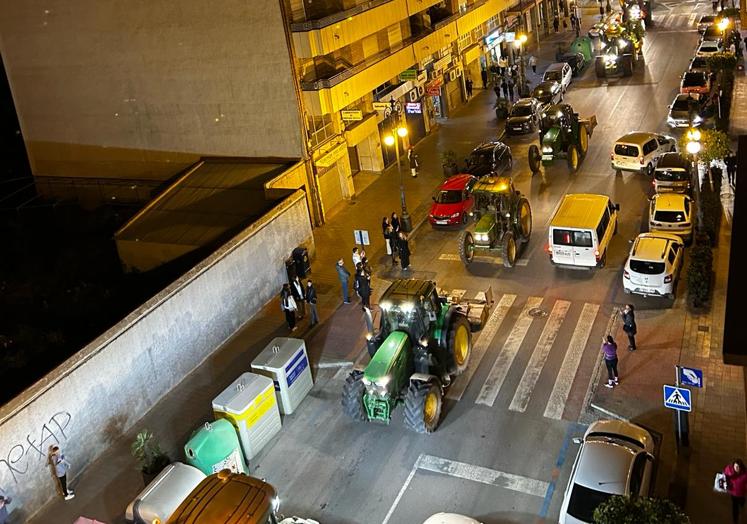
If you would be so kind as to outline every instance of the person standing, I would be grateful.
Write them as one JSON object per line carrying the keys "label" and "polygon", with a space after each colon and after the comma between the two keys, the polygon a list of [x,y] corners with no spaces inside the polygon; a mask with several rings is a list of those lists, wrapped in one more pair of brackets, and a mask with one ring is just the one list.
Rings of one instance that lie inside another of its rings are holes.
{"label": "person standing", "polygon": [[58,446],[55,445],[51,447],[51,451],[49,459],[50,463],[54,469],[55,475],[57,477],[62,494],[65,500],[70,500],[75,497],[75,493],[67,487],[67,473],[71,465],[66,459]]}
{"label": "person standing", "polygon": [[370,297],[371,293],[370,276],[361,265],[356,272],[356,290],[361,299],[362,309],[370,308]]}
{"label": "person standing", "polygon": [[408,149],[408,159],[411,172],[411,176],[414,178],[417,177],[418,170],[419,164],[419,158],[412,145]]}
{"label": "person standing", "polygon": [[392,259],[392,267],[395,267],[397,264],[397,254],[398,250],[397,233],[396,234],[390,224],[387,229],[386,235],[388,238],[388,244],[390,248],[390,252],[387,254],[390,254]]}
{"label": "person standing", "polygon": [[737,159],[734,153],[730,152],[725,159],[727,174],[728,184],[734,188],[736,179],[737,165]]}
{"label": "person standing", "polygon": [[486,89],[488,84],[488,73],[486,69],[481,69],[481,77],[482,85],[483,89]]}
{"label": "person standing", "polygon": [[342,292],[343,300],[345,304],[349,304],[350,300],[348,286],[350,275],[349,271],[344,267],[344,263],[343,259],[339,259],[336,266],[336,270],[342,287]]}
{"label": "person standing", "polygon": [[307,286],[305,292],[305,301],[309,304],[310,316],[310,326],[312,327],[318,323],[319,323],[319,320],[317,308],[317,293],[314,287],[311,279],[308,279],[306,284]]}
{"label": "person standing", "polygon": [[528,64],[531,68],[534,74],[538,73],[537,72],[537,60],[535,56],[531,54],[528,60]]}
{"label": "person standing", "polygon": [[635,336],[637,332],[637,327],[635,317],[634,308],[632,304],[626,304],[621,312],[623,323],[623,329],[629,340],[628,350],[632,351],[636,350]]}
{"label": "person standing", "polygon": [[559,19],[557,15],[555,15],[553,20],[553,24],[554,32],[557,33],[559,29]]}
{"label": "person standing", "polygon": [[297,306],[289,285],[287,283],[282,286],[280,297],[281,303],[281,310],[284,312],[288,326],[291,332],[296,330],[296,314]]}
{"label": "person standing", "polygon": [[0,524],[7,524],[8,515],[8,511],[7,506],[12,502],[12,498],[6,496],[4,492],[0,489]]}
{"label": "person standing", "polygon": [[401,226],[400,221],[398,217],[396,212],[391,213],[391,218],[390,223],[395,233],[397,234],[400,232]]}
{"label": "person standing", "polygon": [[612,388],[619,383],[619,378],[617,366],[618,364],[617,349],[617,345],[611,335],[608,335],[602,339],[602,352],[608,374],[608,380],[604,387]]}
{"label": "person standing", "polygon": [[505,74],[505,71],[508,65],[507,59],[503,56],[502,55],[499,59],[498,63],[499,73],[501,76]]}
{"label": "person standing", "polygon": [[511,101],[515,100],[514,99],[514,92],[515,82],[513,76],[510,76],[507,81],[509,96]]}
{"label": "person standing", "polygon": [[388,217],[382,217],[382,234],[385,241],[386,251],[388,256],[392,256],[391,237],[389,231],[391,226],[390,225]]}
{"label": "person standing", "polygon": [[298,318],[299,320],[304,318],[305,314],[305,292],[303,284],[298,276],[295,276],[290,285],[292,295],[296,303]]}
{"label": "person standing", "polygon": [[739,522],[739,515],[745,504],[745,497],[747,493],[747,470],[741,459],[736,459],[724,468],[723,472],[726,477],[727,485],[727,491],[731,497],[732,505],[732,515],[733,523],[736,524]]}
{"label": "person standing", "polygon": [[400,232],[399,234],[398,249],[400,256],[402,268],[404,270],[409,270],[410,260],[410,252],[409,243],[407,237],[404,232]]}
{"label": "person standing", "polygon": [[498,100],[499,99],[501,98],[501,87],[499,83],[496,83],[493,88],[494,91]]}
{"label": "person standing", "polygon": [[358,247],[353,247],[352,250],[352,259],[353,267],[354,267],[358,266],[356,265],[361,262],[361,256],[359,252]]}
{"label": "person standing", "polygon": [[473,83],[470,77],[468,77],[465,82],[466,91],[467,97],[468,99],[472,97]]}
{"label": "person standing", "polygon": [[507,99],[508,99],[508,84],[505,78],[502,78],[501,85],[501,89],[503,93],[503,97]]}

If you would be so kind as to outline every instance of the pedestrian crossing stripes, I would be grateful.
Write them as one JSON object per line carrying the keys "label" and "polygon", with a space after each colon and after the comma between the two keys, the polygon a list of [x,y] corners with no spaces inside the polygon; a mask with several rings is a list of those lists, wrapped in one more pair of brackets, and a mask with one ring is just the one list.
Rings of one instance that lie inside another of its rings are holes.
{"label": "pedestrian crossing stripes", "polygon": [[673,30],[677,29],[686,30],[692,30],[696,27],[701,15],[697,13],[680,13],[676,14],[672,13],[664,14],[655,14],[653,17],[654,27],[657,32],[672,32],[666,30]]}

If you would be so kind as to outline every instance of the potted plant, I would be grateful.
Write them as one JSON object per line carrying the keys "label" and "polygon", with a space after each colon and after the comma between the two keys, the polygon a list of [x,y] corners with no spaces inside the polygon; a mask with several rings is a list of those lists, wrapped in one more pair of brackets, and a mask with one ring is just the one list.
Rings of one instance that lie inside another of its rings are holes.
{"label": "potted plant", "polygon": [[456,175],[458,172],[458,165],[456,161],[456,153],[452,150],[446,150],[441,153],[441,158],[444,177],[448,177]]}
{"label": "potted plant", "polygon": [[158,442],[152,432],[146,429],[138,433],[134,441],[131,446],[131,454],[138,460],[145,485],[147,485],[167,466],[171,463],[169,456],[161,450]]}
{"label": "potted plant", "polygon": [[494,107],[496,118],[499,120],[507,118],[508,114],[509,103],[507,99],[503,98],[497,98]]}

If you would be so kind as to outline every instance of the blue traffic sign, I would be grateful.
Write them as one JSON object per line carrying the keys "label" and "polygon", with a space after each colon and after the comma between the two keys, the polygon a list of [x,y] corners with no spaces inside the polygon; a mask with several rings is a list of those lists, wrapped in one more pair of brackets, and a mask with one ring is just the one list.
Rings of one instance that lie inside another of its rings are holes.
{"label": "blue traffic sign", "polygon": [[699,369],[685,367],[679,366],[680,382],[685,386],[689,386],[701,388],[703,387],[703,371]]}
{"label": "blue traffic sign", "polygon": [[689,389],[667,385],[663,385],[664,393],[664,406],[671,409],[689,412],[691,411],[691,393]]}

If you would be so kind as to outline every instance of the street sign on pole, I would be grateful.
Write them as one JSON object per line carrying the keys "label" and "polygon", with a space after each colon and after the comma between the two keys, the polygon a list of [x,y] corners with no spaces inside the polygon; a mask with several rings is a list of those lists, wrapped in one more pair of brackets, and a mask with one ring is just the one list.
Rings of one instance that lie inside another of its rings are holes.
{"label": "street sign on pole", "polygon": [[691,391],[685,388],[667,385],[663,385],[664,395],[664,405],[665,407],[679,411],[691,412]]}
{"label": "street sign on pole", "polygon": [[681,385],[702,388],[703,386],[703,371],[699,369],[679,366],[680,378]]}
{"label": "street sign on pole", "polygon": [[369,238],[369,234],[367,230],[354,230],[355,243],[362,245],[370,245]]}

